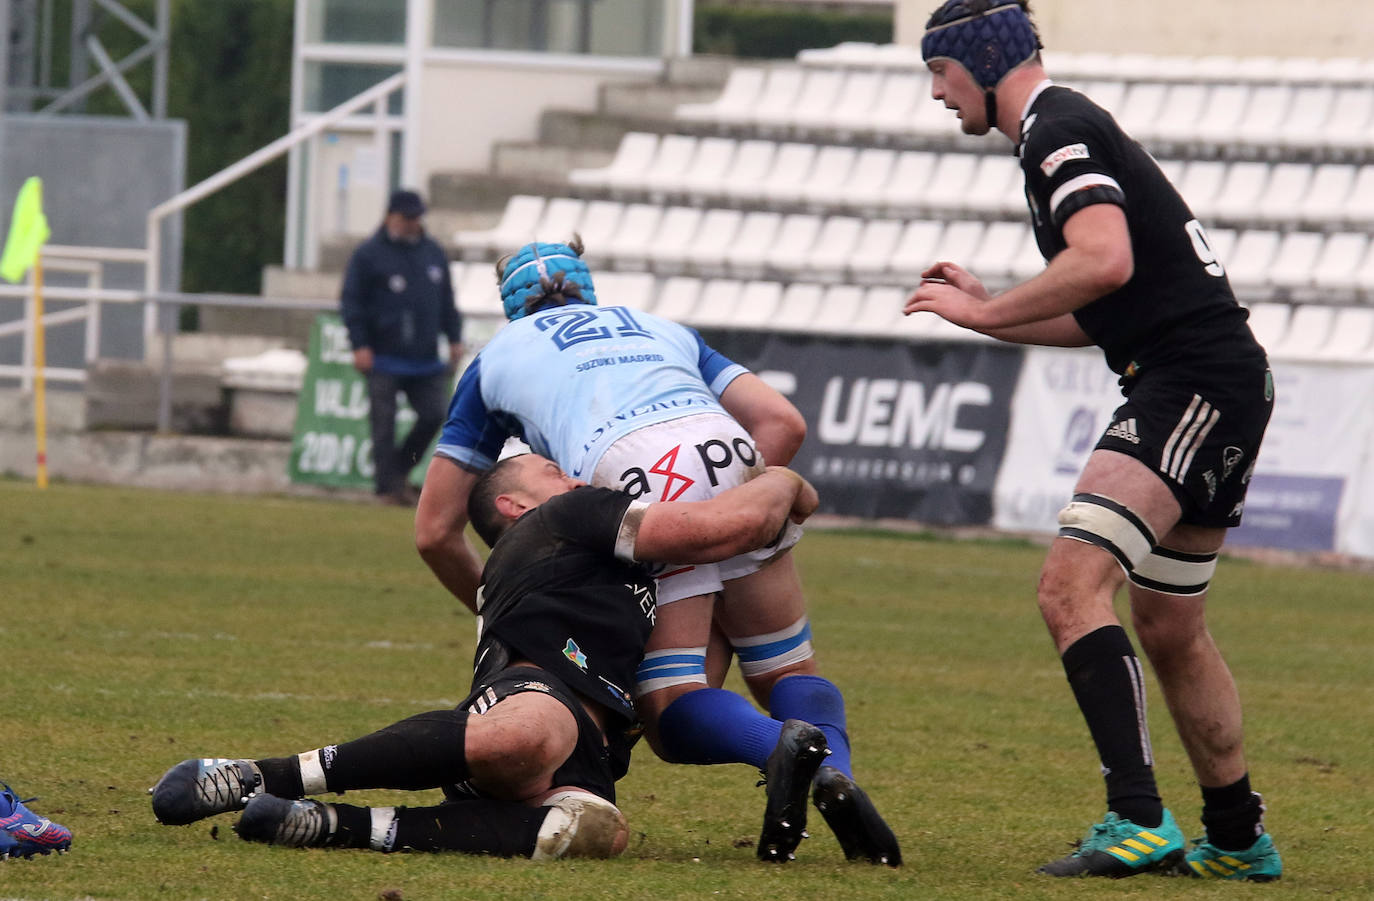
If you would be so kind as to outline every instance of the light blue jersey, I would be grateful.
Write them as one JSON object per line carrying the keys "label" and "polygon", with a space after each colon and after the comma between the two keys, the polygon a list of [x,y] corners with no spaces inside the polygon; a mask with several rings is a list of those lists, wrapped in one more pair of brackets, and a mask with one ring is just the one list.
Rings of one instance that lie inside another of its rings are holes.
{"label": "light blue jersey", "polygon": [[480,471],[492,467],[508,437],[522,438],[535,452],[554,460],[574,477],[588,480],[603,452],[621,436],[650,425],[704,412],[725,413],[717,398],[734,378],[749,371],[710,348],[694,330],[634,309],[573,304],[545,310],[506,324],[469,365],[459,382],[435,453]]}

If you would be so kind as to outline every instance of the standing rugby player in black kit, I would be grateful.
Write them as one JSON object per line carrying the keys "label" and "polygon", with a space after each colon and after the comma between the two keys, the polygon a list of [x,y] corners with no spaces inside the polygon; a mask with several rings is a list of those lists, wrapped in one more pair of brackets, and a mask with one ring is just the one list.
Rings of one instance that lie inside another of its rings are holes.
{"label": "standing rugby player in black kit", "polygon": [[[953,262],[935,262],[903,309],[907,314],[929,310],[960,326],[1015,343],[1101,347],[1126,396],[1078,479],[1073,499],[1059,514],[1060,529],[1041,572],[1038,603],[1101,758],[1109,810],[1072,855],[1039,869],[1053,876],[1126,876],[1162,868],[1210,878],[1272,880],[1282,875],[1281,860],[1262,824],[1263,803],[1251,789],[1242,744],[1241,708],[1234,681],[1204,622],[1205,597],[1227,529],[1239,524],[1247,486],[1273,405],[1273,387],[1264,350],[1256,341],[1202,227],[1148,153],[1087,97],[1050,82],[1041,64],[1039,39],[1025,0],[948,0],[930,17],[922,43],[935,98],[958,113],[964,133],[982,135],[995,128],[1016,143],[1036,238],[1048,265],[1037,277],[994,296],[971,274]],[[1113,596],[1128,578],[1133,625],[1163,689],[1171,714],[1201,787],[1206,837],[1185,853],[1183,834],[1158,794],[1146,721],[1144,684],[1139,660],[1113,608]]]}

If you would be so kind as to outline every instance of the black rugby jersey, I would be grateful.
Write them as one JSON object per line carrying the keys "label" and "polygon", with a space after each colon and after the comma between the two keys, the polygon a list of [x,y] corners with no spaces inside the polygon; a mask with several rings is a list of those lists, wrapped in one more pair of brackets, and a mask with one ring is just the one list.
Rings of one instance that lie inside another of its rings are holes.
{"label": "black rugby jersey", "polygon": [[1134,254],[1134,274],[1125,285],[1073,312],[1077,323],[1104,352],[1110,369],[1127,377],[1165,365],[1211,368],[1220,362],[1265,359],[1246,322],[1249,313],[1236,302],[1222,264],[1212,252],[1202,227],[1146,150],[1121,130],[1111,115],[1071,88],[1049,85],[1034,94],[1022,121],[1018,150],[1036,241],[1047,261],[1066,248],[1062,227],[1072,214],[1093,203],[1111,203],[1124,208]]}
{"label": "black rugby jersey", "polygon": [[483,569],[479,621],[480,635],[474,668],[479,682],[487,675],[483,658],[502,656],[493,639],[511,649],[512,655],[523,657],[554,673],[571,688],[632,722],[637,718],[632,701],[635,674],[655,619],[656,583],[645,567],[616,558],[617,539],[633,498],[612,489],[581,487],[550,499],[520,518],[497,542]]}

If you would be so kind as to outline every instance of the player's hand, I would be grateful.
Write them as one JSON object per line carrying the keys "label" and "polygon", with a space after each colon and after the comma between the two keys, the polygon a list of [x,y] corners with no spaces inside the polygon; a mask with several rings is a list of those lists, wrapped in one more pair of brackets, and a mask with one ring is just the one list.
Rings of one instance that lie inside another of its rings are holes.
{"label": "player's hand", "polygon": [[363,374],[367,374],[372,370],[374,363],[374,358],[373,351],[368,347],[354,349],[353,358],[353,364],[356,371]]}
{"label": "player's hand", "polygon": [[946,261],[938,261],[922,273],[922,281],[936,281],[949,284],[974,297],[984,300],[990,299],[990,295],[984,287],[982,282],[962,267],[954,263]]}
{"label": "player's hand", "polygon": [[799,474],[789,468],[781,466],[769,466],[766,471],[783,474],[797,483],[798,489],[789,516],[792,521],[800,524],[812,515],[819,505],[818,494],[812,485]]}

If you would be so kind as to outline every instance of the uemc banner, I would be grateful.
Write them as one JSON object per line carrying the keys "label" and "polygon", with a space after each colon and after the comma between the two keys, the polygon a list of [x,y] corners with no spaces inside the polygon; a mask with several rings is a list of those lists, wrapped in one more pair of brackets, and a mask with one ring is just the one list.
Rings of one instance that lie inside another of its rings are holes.
{"label": "uemc banner", "polygon": [[992,491],[1005,447],[1011,400],[1023,353],[1021,348],[977,342],[917,344],[756,333],[707,333],[708,343],[759,374],[789,397],[807,419],[808,438],[791,466],[810,480],[820,493],[821,512],[873,518],[903,518],[945,526],[988,523],[992,512]]}
{"label": "uemc banner", "polygon": [[[317,316],[312,329],[307,366],[299,396],[288,473],[292,482],[371,490],[374,471],[368,414],[369,404],[366,379],[353,368],[353,356],[346,329],[337,314],[322,314]],[[415,421],[415,412],[403,400],[398,404],[397,435],[404,435]]]}

